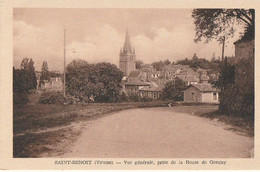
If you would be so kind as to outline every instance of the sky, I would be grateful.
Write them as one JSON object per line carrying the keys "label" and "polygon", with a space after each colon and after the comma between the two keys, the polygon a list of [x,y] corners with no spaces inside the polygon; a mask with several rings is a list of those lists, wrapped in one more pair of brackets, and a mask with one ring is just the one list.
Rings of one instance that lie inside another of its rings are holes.
{"label": "sky", "polygon": [[[214,40],[207,44],[203,41],[198,43],[194,43],[195,33],[195,27],[191,15],[192,9],[99,9],[79,9],[30,8],[15,8],[13,14],[13,53],[14,57],[13,61],[15,68],[20,68],[20,63],[24,57],[32,58],[35,64],[36,70],[40,71],[43,61],[48,61],[49,70],[54,70],[63,71],[64,47],[64,27],[66,30],[66,64],[77,58],[86,60],[90,63],[107,62],[119,65],[119,49],[123,47],[126,30],[128,29],[132,46],[135,47],[136,59],[141,60],[145,63],[151,63],[156,61],[169,59],[171,62],[186,58],[191,59],[195,52],[199,58],[211,59],[214,52],[217,56],[221,56],[221,46]],[[231,56],[235,53],[233,42],[239,39],[239,34],[238,30],[234,37],[228,40],[225,51],[225,56]]]}

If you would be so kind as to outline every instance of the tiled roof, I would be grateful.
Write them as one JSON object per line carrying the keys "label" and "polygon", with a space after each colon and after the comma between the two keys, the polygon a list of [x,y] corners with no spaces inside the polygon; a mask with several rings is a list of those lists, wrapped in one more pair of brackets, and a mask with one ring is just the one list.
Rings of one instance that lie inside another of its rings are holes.
{"label": "tiled roof", "polygon": [[178,73],[177,77],[182,80],[184,81],[193,82],[199,82],[199,79],[194,77],[195,76],[189,75],[179,75]]}
{"label": "tiled roof", "polygon": [[214,87],[210,84],[192,84],[188,86],[185,90],[192,86],[203,92],[219,92],[220,90]]}
{"label": "tiled roof", "polygon": [[149,86],[149,84],[142,81],[137,78],[130,78],[132,79],[128,78],[130,79],[124,84],[127,85],[142,86]]}
{"label": "tiled roof", "polygon": [[141,71],[137,70],[133,71],[131,71],[129,75],[129,77],[138,77],[140,75]]}
{"label": "tiled roof", "polygon": [[145,87],[138,89],[141,91],[152,91],[161,92],[164,90],[160,87]]}

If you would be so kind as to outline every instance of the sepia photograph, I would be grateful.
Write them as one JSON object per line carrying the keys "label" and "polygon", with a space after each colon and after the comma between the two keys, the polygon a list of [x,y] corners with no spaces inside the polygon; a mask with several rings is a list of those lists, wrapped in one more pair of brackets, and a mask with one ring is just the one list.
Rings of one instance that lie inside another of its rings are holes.
{"label": "sepia photograph", "polygon": [[242,8],[196,8],[178,9],[156,8],[13,8],[13,142],[13,158],[249,158],[254,159],[254,146],[255,102],[254,98],[255,40],[255,10]]}

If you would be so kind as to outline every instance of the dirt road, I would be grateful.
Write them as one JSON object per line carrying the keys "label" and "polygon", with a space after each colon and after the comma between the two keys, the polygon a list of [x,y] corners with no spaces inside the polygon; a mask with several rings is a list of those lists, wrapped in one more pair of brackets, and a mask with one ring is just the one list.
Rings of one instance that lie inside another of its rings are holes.
{"label": "dirt road", "polygon": [[58,157],[89,158],[163,158],[250,158],[249,152],[253,147],[253,138],[241,135],[229,130],[225,129],[227,126],[219,122],[183,113],[178,113],[172,108],[148,108],[146,109],[134,109],[123,111],[95,120],[86,122],[84,129],[79,139],[71,146],[71,150]]}

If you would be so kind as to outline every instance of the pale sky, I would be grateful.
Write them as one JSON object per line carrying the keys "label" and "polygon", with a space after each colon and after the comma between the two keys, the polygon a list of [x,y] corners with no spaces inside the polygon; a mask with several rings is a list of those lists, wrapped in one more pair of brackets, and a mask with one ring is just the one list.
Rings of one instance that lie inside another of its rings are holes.
{"label": "pale sky", "polygon": [[[36,70],[40,70],[43,61],[47,61],[50,70],[56,70],[63,71],[63,28],[66,28],[67,59],[67,63],[76,58],[81,58],[91,63],[104,62],[109,62],[118,65],[119,61],[119,53],[120,49],[123,45],[126,31],[128,29],[132,46],[136,49],[136,59],[149,63],[156,61],[169,59],[171,62],[188,57],[190,59],[195,52],[198,57],[210,59],[215,52],[217,56],[221,56],[221,47],[215,40],[208,44],[201,42],[197,44],[193,42],[195,35],[193,20],[191,16],[192,9],[55,9],[51,8],[49,9],[33,8],[23,9],[14,9],[14,21],[13,25],[14,35],[14,66],[19,69],[21,61],[25,57],[32,58],[35,63]],[[230,39],[225,50],[225,55],[229,56],[234,55],[234,47],[233,42],[239,39],[238,31],[234,38]]]}

